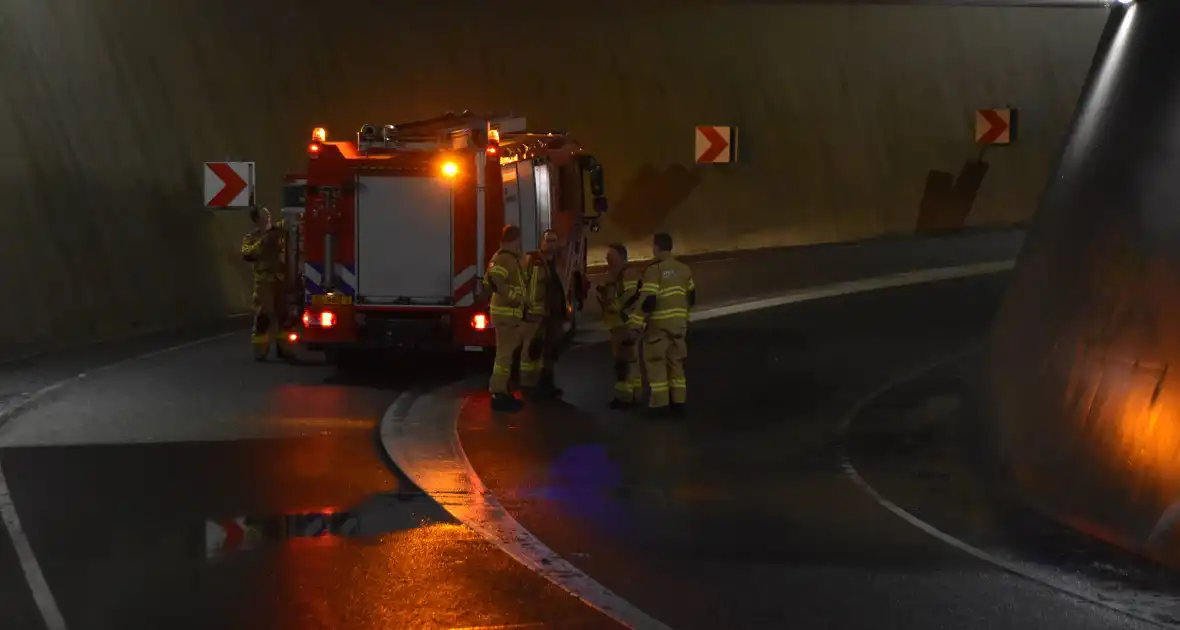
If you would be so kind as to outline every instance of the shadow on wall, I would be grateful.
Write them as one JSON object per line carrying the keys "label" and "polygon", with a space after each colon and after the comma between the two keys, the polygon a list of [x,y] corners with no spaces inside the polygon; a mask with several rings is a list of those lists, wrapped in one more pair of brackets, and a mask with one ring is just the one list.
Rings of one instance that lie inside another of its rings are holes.
{"label": "shadow on wall", "polygon": [[962,167],[957,178],[949,172],[933,170],[928,172],[923,196],[919,206],[915,235],[928,235],[956,231],[964,229],[989,166],[981,157],[979,159],[968,161]]}
{"label": "shadow on wall", "polygon": [[623,187],[608,216],[612,224],[618,227],[626,238],[642,238],[657,231],[676,208],[688,198],[701,181],[700,173],[678,164],[666,168],[662,171],[651,163],[643,165]]}

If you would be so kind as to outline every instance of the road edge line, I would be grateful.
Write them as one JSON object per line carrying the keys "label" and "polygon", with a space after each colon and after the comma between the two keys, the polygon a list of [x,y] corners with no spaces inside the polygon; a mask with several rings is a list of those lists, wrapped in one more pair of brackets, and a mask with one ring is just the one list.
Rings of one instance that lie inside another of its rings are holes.
{"label": "road edge line", "polygon": [[[201,338],[136,355],[101,365],[92,369],[74,374],[33,391],[17,404],[0,411],[0,437],[4,434],[10,422],[19,416],[31,410],[46,397],[60,389],[91,376],[135,362],[155,357],[240,334],[240,330]],[[6,448],[0,439],[0,449]]]}
{"label": "road edge line", "polygon": [[48,630],[67,630],[67,625],[34,552],[30,541],[24,531],[10,493],[2,465],[0,465],[0,517],[3,521],[17,554],[19,563],[35,603]]}
{"label": "road edge line", "polygon": [[837,429],[837,440],[839,444],[838,462],[841,470],[854,486],[883,508],[908,524],[937,540],[980,561],[1050,589],[1090,604],[1126,615],[1134,619],[1162,628],[1175,628],[1120,605],[1112,603],[1065,584],[1048,579],[1015,563],[988,552],[941,530],[886,498],[861,475],[852,462],[848,452],[847,444],[852,425],[863,410],[876,400],[890,391],[917,379],[930,372],[966,356],[971,351],[959,351],[921,365],[887,381],[856,401],[850,409],[842,416]]}
{"label": "road edge line", "polygon": [[[49,630],[67,630],[67,625],[29,540],[23,529],[0,462],[0,516],[17,553],[24,577],[44,622]],[[51,394],[89,376],[130,363],[162,355],[234,335],[240,333],[236,331],[209,336],[151,351],[103,365],[88,371],[81,372],[35,390],[18,403],[0,412],[0,436],[8,429],[12,420],[29,411]],[[0,451],[4,448],[0,443]]]}

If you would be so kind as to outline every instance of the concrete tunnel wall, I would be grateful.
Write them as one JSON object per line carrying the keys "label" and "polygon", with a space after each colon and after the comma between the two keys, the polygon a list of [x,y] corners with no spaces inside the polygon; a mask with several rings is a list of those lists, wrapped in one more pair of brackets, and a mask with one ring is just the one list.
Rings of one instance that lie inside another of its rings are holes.
{"label": "concrete tunnel wall", "polygon": [[[249,308],[248,272],[235,251],[248,224],[242,212],[212,213],[201,208],[201,162],[231,157],[259,162],[259,201],[275,206],[282,173],[299,169],[309,129],[322,124],[336,137],[354,133],[362,122],[393,123],[453,110],[510,110],[528,117],[533,127],[568,129],[605,163],[613,210],[594,246],[621,239],[644,253],[651,231],[671,230],[683,252],[852,240],[925,228],[1014,223],[1030,216],[1067,124],[1104,20],[1106,9],[1062,9],[888,6],[681,6],[671,10],[610,5],[505,5],[477,9],[457,4],[342,0],[336,2],[41,0],[0,6],[0,56],[5,82],[0,98],[3,265],[1,289],[17,307],[0,314],[0,352],[83,341],[152,328],[206,321]],[[972,141],[975,108],[1006,105],[1020,109],[1017,143],[985,152],[989,168],[974,199],[951,192],[951,180],[981,153]],[[693,127],[699,124],[729,124],[741,127],[739,164],[694,167]]]}
{"label": "concrete tunnel wall", "polygon": [[1180,388],[1172,364],[1180,360],[1180,166],[1180,47],[1180,2],[1143,0],[1115,12],[1103,40],[1103,53],[1088,84],[1058,167],[1028,234],[993,334],[989,385],[998,440],[1009,472],[1024,495],[1053,515],[1075,527],[1157,560],[1180,567]]}

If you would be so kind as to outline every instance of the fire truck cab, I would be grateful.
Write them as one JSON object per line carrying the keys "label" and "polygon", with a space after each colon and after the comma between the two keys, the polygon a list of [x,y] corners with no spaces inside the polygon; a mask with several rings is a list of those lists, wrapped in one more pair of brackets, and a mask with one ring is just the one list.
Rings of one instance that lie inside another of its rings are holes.
{"label": "fire truck cab", "polygon": [[364,125],[352,140],[329,141],[326,130],[317,127],[308,148],[305,208],[300,229],[302,272],[305,299],[301,340],[310,350],[322,350],[337,362],[367,351],[390,349],[481,351],[495,346],[482,279],[505,224],[521,227],[524,252],[538,248],[543,230],[554,229],[565,246],[556,264],[566,289],[572,327],[586,297],[586,231],[598,231],[600,216],[607,210],[601,165],[563,132],[527,131],[524,118],[476,116],[467,112],[397,125]]}

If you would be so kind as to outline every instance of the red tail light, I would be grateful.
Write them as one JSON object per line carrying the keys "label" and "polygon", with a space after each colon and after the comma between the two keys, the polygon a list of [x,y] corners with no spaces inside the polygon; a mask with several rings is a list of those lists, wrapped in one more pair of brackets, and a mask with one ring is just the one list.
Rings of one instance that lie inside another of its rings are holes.
{"label": "red tail light", "polygon": [[320,314],[320,325],[325,328],[333,327],[336,323],[336,317],[334,313],[330,311],[325,311]]}
{"label": "red tail light", "polygon": [[299,337],[298,333],[292,332],[288,334],[288,341],[292,343],[294,343],[298,341]]}
{"label": "red tail light", "polygon": [[487,328],[488,321],[486,315],[482,313],[477,313],[472,317],[471,324],[472,327],[477,330],[483,330]]}
{"label": "red tail light", "polygon": [[305,328],[311,326],[312,316],[310,311],[305,311],[302,316],[302,323]]}

